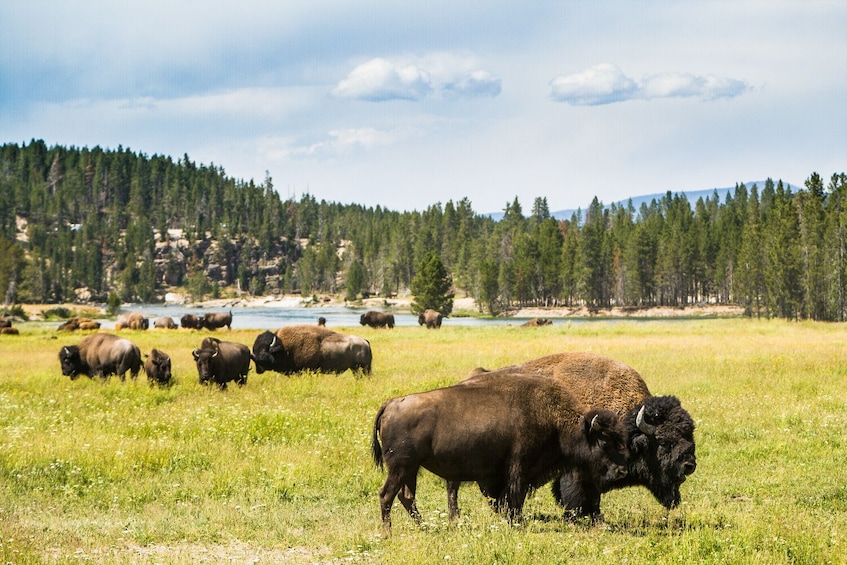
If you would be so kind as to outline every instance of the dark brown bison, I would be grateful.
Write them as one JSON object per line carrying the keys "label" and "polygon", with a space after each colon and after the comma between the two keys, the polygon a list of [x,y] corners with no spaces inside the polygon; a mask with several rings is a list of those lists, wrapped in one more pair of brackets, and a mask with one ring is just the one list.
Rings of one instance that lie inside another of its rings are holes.
{"label": "dark brown bison", "polygon": [[363,371],[366,375],[371,373],[372,357],[370,342],[360,337],[338,333],[319,326],[303,325],[281,327],[276,333],[265,331],[257,337],[254,343],[252,357],[258,374],[268,370],[286,374],[309,370],[330,373],[340,373],[349,369],[354,372]]}
{"label": "dark brown bison", "polygon": [[6,327],[0,327],[0,334],[11,335],[19,335],[19,331],[18,328],[8,326]]}
{"label": "dark brown bison", "polygon": [[443,319],[443,315],[439,312],[433,309],[427,309],[418,315],[418,321],[419,325],[426,325],[426,329],[440,329]]}
{"label": "dark brown bison", "polygon": [[422,467],[447,480],[449,518],[458,516],[458,489],[462,481],[475,481],[492,500],[492,506],[507,513],[511,519],[519,517],[527,494],[566,470],[580,470],[582,476],[591,477],[596,488],[601,489],[626,476],[626,453],[624,436],[616,415],[606,410],[585,411],[563,385],[551,379],[543,379],[505,372],[479,382],[462,384],[389,400],[378,411],[372,431],[372,456],[377,465],[387,467],[387,477],[379,492],[384,535],[390,534],[390,510],[396,495],[411,517],[417,521],[420,517],[415,501],[418,468]]}
{"label": "dark brown bison", "polygon": [[322,317],[319,317],[317,321],[317,325],[322,327],[326,327],[326,323],[327,321],[325,317],[321,316]]}
{"label": "dark brown bison", "polygon": [[201,323],[202,327],[209,330],[214,330],[226,326],[228,330],[231,330],[232,318],[232,313],[231,311],[227,313],[221,313],[211,312],[203,315]]}
{"label": "dark brown bison", "polygon": [[182,328],[191,329],[198,329],[198,330],[203,328],[203,317],[188,313],[182,316],[180,322]]}
{"label": "dark brown bison", "polygon": [[172,317],[166,316],[157,317],[154,323],[154,328],[159,329],[175,329],[178,327]]}
{"label": "dark brown bison", "polygon": [[2,316],[4,317],[0,317],[0,328],[11,328],[12,326],[12,320],[10,317]]}
{"label": "dark brown bison", "polygon": [[150,385],[169,386],[172,382],[171,358],[164,352],[154,348],[147,357],[144,367]]}
{"label": "dark brown bison", "polygon": [[102,333],[96,333],[85,337],[77,345],[65,346],[60,350],[59,355],[63,375],[69,376],[74,381],[81,373],[90,377],[97,375],[103,379],[110,375],[118,375],[123,381],[127,372],[135,379],[141,367],[141,356],[139,348],[129,340],[112,334]]}
{"label": "dark brown bison", "polygon": [[521,323],[521,327],[537,327],[549,325],[552,325],[552,320],[545,318],[534,318],[522,324]]}
{"label": "dark brown bison", "polygon": [[[675,396],[652,396],[639,373],[629,366],[609,358],[590,353],[573,352],[552,355],[500,370],[512,373],[550,377],[565,385],[580,402],[591,408],[605,408],[616,412],[622,420],[627,435],[628,459],[628,474],[626,478],[599,488],[582,479],[575,472],[565,473],[553,483],[553,493],[557,501],[573,516],[587,516],[601,521],[600,500],[602,492],[628,486],[644,485],[662,505],[669,509],[677,506],[681,501],[680,486],[696,468],[694,422]],[[471,382],[494,373],[478,369],[466,382]]]}
{"label": "dark brown bison", "polygon": [[216,383],[221,390],[226,390],[228,381],[234,381],[240,386],[246,384],[250,365],[250,350],[246,345],[220,340],[216,338],[208,337],[201,342],[200,348],[194,350],[193,355],[198,371],[200,384]]}
{"label": "dark brown bison", "polygon": [[395,319],[393,314],[384,312],[372,311],[368,311],[360,316],[360,325],[365,325],[376,328],[386,327],[390,329],[394,328],[395,324]]}

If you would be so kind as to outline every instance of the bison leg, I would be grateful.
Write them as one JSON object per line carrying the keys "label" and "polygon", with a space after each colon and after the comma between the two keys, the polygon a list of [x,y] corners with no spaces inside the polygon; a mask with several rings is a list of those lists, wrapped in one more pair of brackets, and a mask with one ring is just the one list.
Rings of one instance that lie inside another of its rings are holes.
{"label": "bison leg", "polygon": [[566,516],[573,518],[591,517],[592,522],[603,522],[600,504],[601,493],[589,482],[584,482],[579,479],[578,473],[564,474],[553,482],[553,495],[558,504],[564,507]]}
{"label": "bison leg", "polygon": [[457,519],[459,515],[458,500],[458,492],[461,482],[459,481],[452,481],[448,480],[446,484],[447,490],[448,515],[451,522]]}
{"label": "bison leg", "polygon": [[383,536],[388,538],[391,533],[391,509],[395,497],[399,497],[401,502],[411,517],[418,523],[422,519],[416,506],[415,497],[416,490],[417,468],[413,470],[399,470],[389,468],[388,474],[385,482],[379,491],[379,496],[382,520]]}

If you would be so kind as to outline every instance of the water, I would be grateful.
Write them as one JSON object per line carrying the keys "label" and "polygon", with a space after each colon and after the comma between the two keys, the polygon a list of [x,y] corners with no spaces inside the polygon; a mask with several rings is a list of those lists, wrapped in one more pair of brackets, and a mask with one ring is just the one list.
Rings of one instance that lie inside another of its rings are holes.
{"label": "water", "polygon": [[[151,329],[156,317],[169,316],[179,325],[181,317],[187,313],[198,315],[210,312],[232,312],[233,318],[232,329],[245,329],[274,330],[280,327],[301,324],[316,325],[319,317],[326,318],[328,327],[352,327],[360,325],[360,316],[371,308],[321,307],[285,307],[211,308],[207,309],[177,305],[147,304],[123,305],[121,313],[139,312],[150,319]],[[466,326],[519,325],[530,319],[515,317],[494,319],[490,318],[450,317],[443,320],[443,326],[459,325]],[[394,313],[396,326],[418,326],[417,316],[409,313]],[[114,320],[99,320],[103,329],[114,329]],[[553,323],[565,323],[565,319]],[[567,318],[567,322],[578,321]]]}

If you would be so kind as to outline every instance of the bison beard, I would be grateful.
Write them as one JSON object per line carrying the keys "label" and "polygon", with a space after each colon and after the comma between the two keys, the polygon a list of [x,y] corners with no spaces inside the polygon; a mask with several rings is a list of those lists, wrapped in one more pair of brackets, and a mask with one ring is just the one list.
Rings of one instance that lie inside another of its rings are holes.
{"label": "bison beard", "polygon": [[584,477],[600,488],[625,476],[626,450],[617,417],[607,410],[594,410],[586,414],[564,387],[551,380],[515,375],[501,375],[483,383],[455,386],[390,400],[381,407],[373,424],[372,453],[376,465],[387,467],[388,475],[379,493],[384,535],[390,535],[390,511],[395,497],[399,497],[402,504],[413,519],[421,519],[414,500],[418,470],[423,467],[446,479],[450,519],[458,515],[457,490],[462,481],[476,481],[492,501],[492,507],[507,512],[510,518],[519,518],[528,491],[544,484],[564,470],[579,469]]}

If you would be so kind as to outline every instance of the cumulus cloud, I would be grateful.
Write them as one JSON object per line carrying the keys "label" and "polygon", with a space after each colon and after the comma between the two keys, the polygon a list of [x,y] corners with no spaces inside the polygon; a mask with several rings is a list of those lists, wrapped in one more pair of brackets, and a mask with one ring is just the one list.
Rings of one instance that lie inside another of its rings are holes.
{"label": "cumulus cloud", "polygon": [[357,67],[332,90],[333,94],[338,97],[374,101],[383,101],[396,99],[409,100],[419,100],[426,96],[431,90],[431,81],[429,73],[425,70],[413,65],[400,66],[381,58],[376,58]]}
{"label": "cumulus cloud", "polygon": [[332,92],[336,97],[377,102],[392,100],[407,100],[418,101],[430,96],[442,95],[451,99],[461,98],[494,97],[499,96],[501,89],[501,81],[489,71],[469,66],[469,59],[451,54],[439,53],[425,57],[414,63],[408,64],[397,63],[381,58],[375,58],[357,67],[335,86]]}
{"label": "cumulus cloud", "polygon": [[458,78],[458,79],[445,83],[442,88],[445,95],[450,98],[471,97],[495,97],[499,95],[501,91],[501,80],[485,70],[476,70]]}
{"label": "cumulus cloud", "polygon": [[611,64],[600,64],[575,74],[557,77],[551,81],[551,97],[554,101],[567,103],[573,105],[601,105],[635,99],[686,98],[698,98],[702,100],[711,100],[739,96],[748,90],[747,84],[739,80],[711,75],[697,76],[689,73],[675,72],[662,73],[648,76],[639,83],[628,77],[616,66]]}

